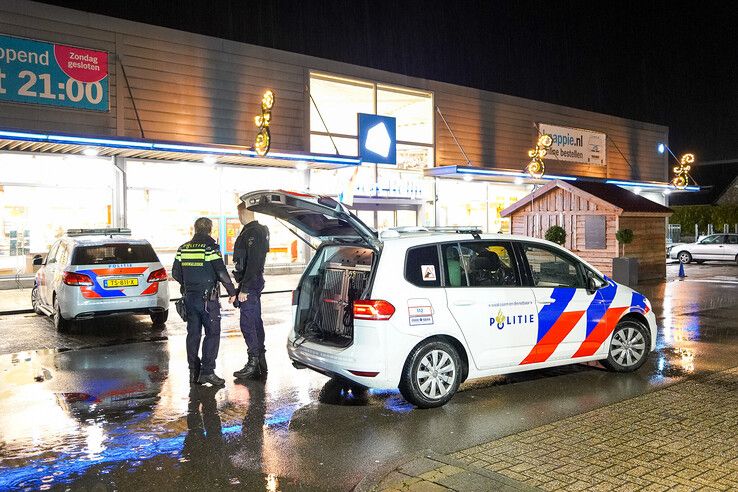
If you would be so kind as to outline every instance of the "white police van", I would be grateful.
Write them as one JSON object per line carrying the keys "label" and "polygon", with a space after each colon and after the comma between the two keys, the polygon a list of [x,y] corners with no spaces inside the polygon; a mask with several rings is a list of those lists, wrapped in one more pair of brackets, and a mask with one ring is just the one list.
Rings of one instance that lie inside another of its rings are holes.
{"label": "white police van", "polygon": [[160,325],[167,321],[169,304],[168,275],[148,240],[130,238],[130,229],[71,229],[52,246],[43,264],[37,273],[31,295],[32,307],[37,314],[45,314],[51,316],[57,329],[63,331],[69,328],[75,321],[89,318],[121,314],[148,314],[155,325]]}
{"label": "white police van", "polygon": [[322,241],[293,295],[294,325],[286,345],[293,364],[374,388],[398,388],[407,400],[422,409],[446,404],[463,380],[596,360],[615,372],[635,371],[655,347],[656,323],[649,301],[642,295],[607,278],[590,265],[554,243],[527,237],[480,233],[470,230],[442,230],[388,231],[380,237],[333,198],[283,191],[257,191],[241,196],[248,209],[273,216]]}

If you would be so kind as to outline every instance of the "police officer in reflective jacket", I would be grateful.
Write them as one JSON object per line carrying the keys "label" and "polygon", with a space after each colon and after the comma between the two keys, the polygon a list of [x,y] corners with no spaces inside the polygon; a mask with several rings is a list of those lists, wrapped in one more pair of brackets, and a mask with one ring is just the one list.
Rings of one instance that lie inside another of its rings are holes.
{"label": "police officer in reflective jacket", "polygon": [[256,379],[267,374],[267,366],[265,357],[264,332],[264,327],[261,315],[261,306],[260,297],[264,287],[264,266],[269,247],[269,231],[267,227],[258,223],[254,217],[254,213],[247,209],[244,203],[240,203],[238,209],[240,222],[244,225],[234,245],[234,258],[235,266],[234,277],[239,284],[238,295],[238,302],[240,306],[240,327],[248,348],[248,361],[242,370],[234,372],[234,377],[245,379]]}
{"label": "police officer in reflective jacket", "polygon": [[[187,357],[190,373],[190,382],[194,384],[210,384],[214,386],[223,386],[226,382],[214,373],[216,359],[219,351],[221,321],[219,295],[220,291],[219,282],[225,286],[232,304],[235,298],[236,291],[222,259],[219,246],[210,235],[212,228],[212,221],[204,216],[196,220],[194,225],[195,233],[192,239],[178,248],[171,275],[182,287],[187,314],[187,335],[186,339]],[[202,346],[202,358],[198,357],[203,328],[205,336]]]}

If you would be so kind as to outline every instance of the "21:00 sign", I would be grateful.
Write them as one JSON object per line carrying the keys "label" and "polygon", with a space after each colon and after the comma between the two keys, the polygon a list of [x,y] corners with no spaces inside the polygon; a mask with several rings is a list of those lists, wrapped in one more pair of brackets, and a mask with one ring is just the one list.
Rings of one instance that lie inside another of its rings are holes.
{"label": "21:00 sign", "polygon": [[[37,97],[45,99],[59,99],[61,102],[67,99],[73,102],[80,102],[84,99],[91,104],[99,104],[103,99],[104,93],[102,85],[99,81],[97,82],[85,83],[71,78],[67,79],[66,83],[60,82],[57,86],[59,93],[52,92],[52,86],[51,75],[47,73],[37,74],[29,70],[23,70],[18,73],[18,78],[25,80],[18,89],[18,96]],[[5,75],[0,72],[0,94],[6,93],[2,85],[2,80]],[[38,81],[41,82],[40,86],[36,86]]]}
{"label": "21:00 sign", "polygon": [[109,82],[108,73],[108,56],[107,52],[0,35],[0,102],[4,101],[59,106],[100,111],[108,111]]}

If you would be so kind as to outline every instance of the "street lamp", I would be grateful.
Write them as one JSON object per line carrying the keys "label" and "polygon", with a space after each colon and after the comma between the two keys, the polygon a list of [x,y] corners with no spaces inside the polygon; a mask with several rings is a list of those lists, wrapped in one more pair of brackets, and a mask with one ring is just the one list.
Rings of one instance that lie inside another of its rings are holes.
{"label": "street lamp", "polygon": [[663,154],[666,150],[677,161],[678,165],[673,168],[674,174],[674,178],[672,179],[672,183],[676,189],[681,190],[685,189],[689,183],[689,172],[695,160],[694,154],[690,153],[683,154],[681,158],[677,158],[677,157],[668,146],[663,143],[659,143],[657,147],[658,153]]}

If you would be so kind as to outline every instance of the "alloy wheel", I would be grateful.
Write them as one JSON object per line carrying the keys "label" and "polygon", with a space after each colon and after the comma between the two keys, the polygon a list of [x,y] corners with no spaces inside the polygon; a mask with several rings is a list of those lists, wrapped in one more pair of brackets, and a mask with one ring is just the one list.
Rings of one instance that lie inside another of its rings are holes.
{"label": "alloy wheel", "polygon": [[619,364],[625,367],[630,367],[638,364],[646,352],[646,346],[644,337],[637,329],[629,326],[615,332],[611,345],[611,354],[614,360]]}
{"label": "alloy wheel", "polygon": [[451,356],[443,350],[435,349],[425,355],[418,366],[416,377],[418,387],[423,395],[430,399],[439,399],[447,395],[453,386],[456,378],[456,366]]}

